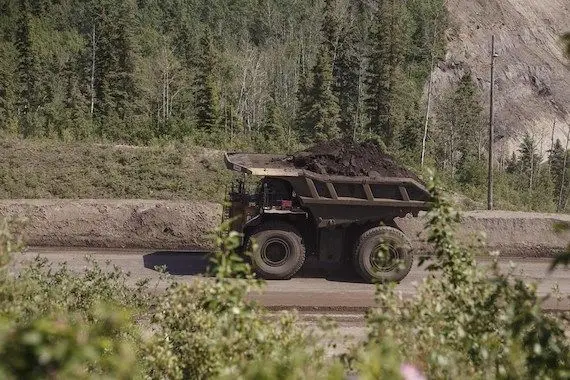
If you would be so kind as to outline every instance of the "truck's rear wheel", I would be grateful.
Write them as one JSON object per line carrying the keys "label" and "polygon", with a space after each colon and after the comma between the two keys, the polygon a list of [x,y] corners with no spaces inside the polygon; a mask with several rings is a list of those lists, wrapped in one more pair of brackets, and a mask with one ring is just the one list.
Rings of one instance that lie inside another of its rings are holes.
{"label": "truck's rear wheel", "polygon": [[[300,233],[292,226],[286,223],[280,223],[276,222],[267,224],[258,228],[249,240],[248,247],[252,255],[252,266],[259,276],[265,279],[290,279],[302,266],[305,260],[305,248]],[[251,239],[257,244],[256,249],[252,249]]]}
{"label": "truck's rear wheel", "polygon": [[403,232],[393,227],[382,226],[373,228],[363,233],[358,240],[354,252],[354,261],[355,267],[359,274],[368,282],[374,282],[401,281],[409,272],[413,263],[412,246],[410,242]]}

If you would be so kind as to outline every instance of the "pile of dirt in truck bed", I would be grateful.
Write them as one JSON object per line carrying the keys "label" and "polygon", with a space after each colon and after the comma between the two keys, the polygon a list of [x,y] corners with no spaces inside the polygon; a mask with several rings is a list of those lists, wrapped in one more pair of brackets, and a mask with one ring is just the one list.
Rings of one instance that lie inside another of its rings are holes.
{"label": "pile of dirt in truck bed", "polygon": [[418,181],[421,181],[416,174],[396,163],[393,157],[383,152],[380,146],[372,140],[368,140],[360,143],[354,143],[349,140],[332,140],[319,143],[308,149],[294,154],[287,159],[296,167],[322,174],[352,176],[375,176],[412,178]]}

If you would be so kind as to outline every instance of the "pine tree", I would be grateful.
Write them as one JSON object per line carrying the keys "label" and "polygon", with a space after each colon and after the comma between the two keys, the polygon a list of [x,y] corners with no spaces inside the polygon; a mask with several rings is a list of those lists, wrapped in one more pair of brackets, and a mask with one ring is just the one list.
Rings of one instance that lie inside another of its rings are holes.
{"label": "pine tree", "polygon": [[95,96],[95,115],[99,120],[102,134],[113,137],[118,137],[125,133],[123,129],[124,123],[133,112],[136,96],[136,86],[134,80],[134,40],[135,11],[134,4],[129,0],[112,1],[108,0],[96,0],[94,8],[94,30],[98,31],[98,36],[93,87]]}
{"label": "pine tree", "polygon": [[518,168],[518,159],[515,152],[512,152],[511,158],[507,159],[505,171],[510,174],[513,174],[519,171]]}
{"label": "pine tree", "polygon": [[197,118],[197,127],[202,130],[208,132],[216,131],[219,127],[220,121],[219,93],[216,81],[216,56],[212,37],[210,31],[206,32],[201,41],[201,54],[198,64],[198,72],[196,80]]}
{"label": "pine tree", "polygon": [[399,76],[403,72],[404,54],[406,46],[406,15],[404,2],[398,0],[380,0],[375,17],[375,23],[370,39],[370,45],[369,65],[367,75],[367,95],[366,103],[369,122],[369,130],[380,135],[387,147],[392,144],[397,126],[393,116],[396,99],[397,87],[400,80]]}
{"label": "pine tree", "polygon": [[[558,138],[552,148],[547,152],[549,153],[548,160],[550,170],[552,174],[553,178],[555,178],[561,174],[563,169],[564,161],[564,149],[559,139]],[[554,181],[558,184],[560,182]]]}
{"label": "pine tree", "polygon": [[439,106],[438,115],[439,127],[440,127],[438,144],[442,145],[446,147],[446,152],[445,157],[438,157],[442,160],[446,160],[453,174],[457,168],[461,170],[463,163],[474,159],[478,160],[481,152],[483,141],[483,130],[482,107],[479,92],[473,81],[470,72],[463,75],[455,89],[447,94]]}
{"label": "pine tree", "polygon": [[567,153],[558,138],[551,150],[549,150],[548,162],[551,176],[554,187],[554,192],[553,196],[556,203],[564,204],[565,200],[565,196],[568,192],[570,179],[568,176],[568,151]]}
{"label": "pine tree", "polygon": [[27,0],[19,0],[19,7],[20,14],[16,34],[16,45],[18,52],[18,68],[19,90],[19,97],[18,106],[20,117],[20,133],[25,137],[34,134],[34,126],[31,120],[31,115],[37,105],[37,101],[36,97],[37,93],[36,89],[37,77],[35,69],[35,61],[32,49],[32,44],[30,36],[30,15]]}
{"label": "pine tree", "polygon": [[312,104],[310,110],[309,117],[313,130],[313,136],[315,140],[319,141],[336,138],[340,137],[340,130],[338,126],[339,118],[339,111],[338,100],[333,92],[333,78],[331,58],[327,49],[322,47],[317,57],[317,61],[313,70],[314,80],[313,87],[311,93]]}
{"label": "pine tree", "polygon": [[14,46],[11,42],[0,41],[0,56],[5,59],[0,60],[0,129],[7,129],[11,128],[12,121],[15,113],[14,110],[16,104],[18,84],[16,69],[16,60],[17,52]]}
{"label": "pine tree", "polygon": [[118,15],[116,23],[116,35],[114,39],[114,53],[117,59],[117,64],[115,72],[111,79],[116,83],[113,94],[118,114],[121,119],[125,119],[128,115],[136,94],[136,86],[134,82],[134,60],[133,37],[133,26],[135,23],[135,11],[132,4],[129,0],[124,0],[117,2],[118,8]]}
{"label": "pine tree", "polygon": [[[473,157],[478,153],[478,145],[480,142],[476,140],[480,138],[483,127],[482,114],[483,108],[481,102],[481,97],[474,83],[471,73],[469,72],[462,76],[454,95],[455,103],[456,123],[456,129],[459,139],[458,144],[458,148],[462,153],[462,158]],[[475,137],[476,143],[474,143],[473,137]]]}
{"label": "pine tree", "polygon": [[[353,20],[349,20],[343,24],[339,32],[338,41],[335,52],[333,65],[334,85],[333,89],[338,100],[340,112],[340,118],[339,127],[344,135],[353,138],[357,124],[361,78],[361,69],[363,58],[362,43],[358,31],[358,23]],[[358,18],[357,9],[351,6],[347,11],[351,17]]]}
{"label": "pine tree", "polygon": [[526,132],[519,147],[519,161],[518,165],[522,173],[526,178],[528,182],[528,188],[532,189],[536,180],[536,176],[538,172],[542,158],[539,153],[535,139],[527,132]]}
{"label": "pine tree", "polygon": [[310,117],[310,113],[312,104],[311,91],[311,84],[308,77],[307,72],[303,67],[300,67],[300,73],[298,83],[298,87],[296,95],[298,108],[297,109],[295,121],[297,131],[303,141],[308,142],[312,137],[312,127]]}
{"label": "pine tree", "polygon": [[266,147],[282,147],[287,144],[288,134],[284,127],[282,114],[276,102],[274,94],[273,96],[272,94],[266,108],[266,115],[265,120],[260,129],[259,134],[262,139],[262,144]]}
{"label": "pine tree", "polygon": [[337,12],[337,0],[325,0],[324,17],[323,23],[321,29],[324,38],[323,45],[330,55],[333,66],[334,66],[336,59],[336,55],[341,33],[341,28],[339,16]]}

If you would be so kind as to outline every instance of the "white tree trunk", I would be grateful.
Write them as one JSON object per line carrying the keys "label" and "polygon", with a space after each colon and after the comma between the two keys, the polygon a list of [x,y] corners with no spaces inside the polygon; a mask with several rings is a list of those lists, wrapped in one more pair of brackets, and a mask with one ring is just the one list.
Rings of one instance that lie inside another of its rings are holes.
{"label": "white tree trunk", "polygon": [[96,57],[96,31],[95,26],[93,26],[91,38],[91,50],[92,48],[91,57],[91,66],[90,89],[90,114],[92,117],[94,113],[95,95],[95,90],[94,86],[95,82]]}

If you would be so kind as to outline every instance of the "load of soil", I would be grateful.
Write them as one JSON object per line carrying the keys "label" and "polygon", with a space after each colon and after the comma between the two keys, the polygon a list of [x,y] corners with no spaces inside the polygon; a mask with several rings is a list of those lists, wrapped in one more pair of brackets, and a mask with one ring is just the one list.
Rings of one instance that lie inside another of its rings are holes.
{"label": "load of soil", "polygon": [[319,143],[308,149],[294,154],[287,159],[296,167],[322,174],[349,176],[374,176],[411,178],[420,181],[417,175],[405,168],[395,162],[394,158],[383,152],[380,146],[374,140],[369,140],[359,143],[355,143],[350,140],[330,140]]}

